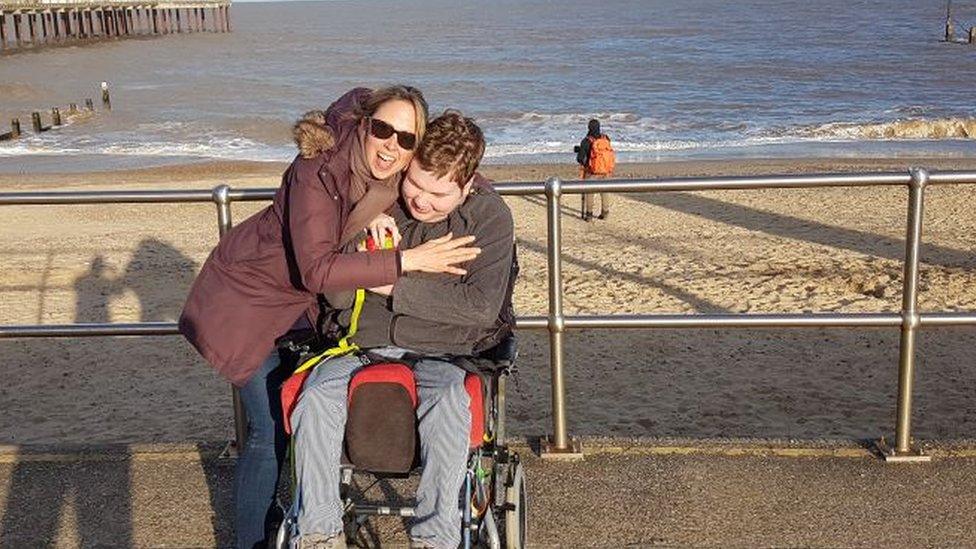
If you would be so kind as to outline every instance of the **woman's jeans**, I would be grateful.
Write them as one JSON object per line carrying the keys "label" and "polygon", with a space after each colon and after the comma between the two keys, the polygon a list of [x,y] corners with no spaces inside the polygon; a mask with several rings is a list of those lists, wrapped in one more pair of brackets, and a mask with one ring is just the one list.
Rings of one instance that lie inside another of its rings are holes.
{"label": "woman's jeans", "polygon": [[278,480],[287,445],[282,420],[280,389],[283,382],[292,373],[287,366],[283,368],[277,350],[273,351],[241,389],[240,394],[247,418],[247,437],[237,462],[234,487],[235,521],[238,548],[251,549],[256,546],[265,547],[266,534],[279,515],[275,499]]}

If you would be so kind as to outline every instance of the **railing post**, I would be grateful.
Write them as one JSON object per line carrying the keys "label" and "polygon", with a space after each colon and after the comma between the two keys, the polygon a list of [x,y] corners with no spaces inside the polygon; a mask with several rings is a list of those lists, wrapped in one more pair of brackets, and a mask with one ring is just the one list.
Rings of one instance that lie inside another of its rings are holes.
{"label": "railing post", "polygon": [[[217,207],[219,236],[223,237],[232,227],[230,186],[223,184],[213,188],[213,200]],[[246,416],[239,390],[236,386],[232,386],[232,398],[234,414],[235,434],[235,448],[238,454],[242,450],[246,437]]]}
{"label": "railing post", "polygon": [[550,348],[553,431],[552,437],[542,441],[540,445],[540,454],[545,458],[565,458],[578,459],[582,458],[582,451],[578,440],[572,440],[567,436],[565,405],[565,392],[562,335],[564,330],[564,320],[562,306],[561,246],[561,180],[557,177],[551,177],[546,181],[547,217],[548,234],[547,245],[549,305],[548,325]]}
{"label": "railing post", "polygon": [[921,450],[911,447],[911,419],[915,358],[915,346],[917,330],[920,324],[920,318],[917,310],[918,298],[919,263],[924,200],[924,193],[929,177],[927,169],[915,167],[910,170],[911,178],[909,189],[908,215],[906,241],[906,252],[904,269],[901,335],[899,353],[899,375],[896,432],[896,444],[894,449],[882,448],[885,461],[927,461],[931,458],[923,454]]}

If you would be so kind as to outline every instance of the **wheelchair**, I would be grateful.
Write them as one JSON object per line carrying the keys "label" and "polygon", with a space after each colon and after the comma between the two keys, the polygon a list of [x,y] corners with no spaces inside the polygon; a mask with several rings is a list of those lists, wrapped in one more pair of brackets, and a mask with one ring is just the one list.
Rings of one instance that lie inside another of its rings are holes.
{"label": "wheelchair", "polygon": [[[465,480],[459,499],[462,506],[462,543],[465,548],[523,549],[527,542],[527,499],[525,473],[518,453],[510,450],[505,440],[505,395],[508,379],[517,372],[515,335],[510,335],[496,346],[476,356],[454,357],[451,361],[466,371],[465,387],[469,395],[472,420]],[[378,516],[414,517],[414,507],[370,504],[355,500],[353,493],[353,473],[364,473],[377,479],[404,478],[420,474],[419,447],[415,413],[416,396],[411,406],[407,397],[413,378],[409,365],[384,359],[373,361],[355,374],[350,381],[348,413],[341,469],[340,493],[345,511],[344,522],[347,544],[354,545],[361,537],[361,530],[370,518]],[[297,510],[292,504],[270,545],[278,549],[288,549],[296,524]],[[383,414],[370,413],[365,407],[383,402]]]}

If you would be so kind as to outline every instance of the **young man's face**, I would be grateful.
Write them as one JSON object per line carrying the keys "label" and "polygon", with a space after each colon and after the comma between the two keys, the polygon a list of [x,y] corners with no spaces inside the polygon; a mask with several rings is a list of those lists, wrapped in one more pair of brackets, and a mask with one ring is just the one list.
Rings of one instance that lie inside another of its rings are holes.
{"label": "young man's face", "polygon": [[456,208],[463,202],[471,188],[473,181],[469,181],[462,187],[451,179],[451,173],[439,178],[433,173],[424,171],[415,159],[410,165],[401,186],[401,194],[412,218],[425,223],[431,223],[443,220]]}

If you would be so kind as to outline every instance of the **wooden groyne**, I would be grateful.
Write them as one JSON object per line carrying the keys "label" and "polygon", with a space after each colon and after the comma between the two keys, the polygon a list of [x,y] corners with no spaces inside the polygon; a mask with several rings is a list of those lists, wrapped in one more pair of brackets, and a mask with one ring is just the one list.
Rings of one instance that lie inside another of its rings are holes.
{"label": "wooden groyne", "polygon": [[190,32],[230,32],[230,0],[171,0],[150,2],[107,0],[0,0],[0,51],[80,40],[106,39]]}
{"label": "wooden groyne", "polygon": [[[95,114],[94,101],[89,97],[85,102],[85,109],[81,111],[76,103],[70,103],[63,111],[61,106],[52,107],[50,113],[51,125],[44,125],[40,111],[31,111],[31,120],[34,133],[46,132],[63,125],[62,115],[69,119],[74,117],[89,118]],[[20,118],[13,118],[10,123],[11,130],[0,134],[0,142],[20,138],[22,134]],[[111,111],[111,100],[107,82],[101,82],[102,103],[103,111]]]}

